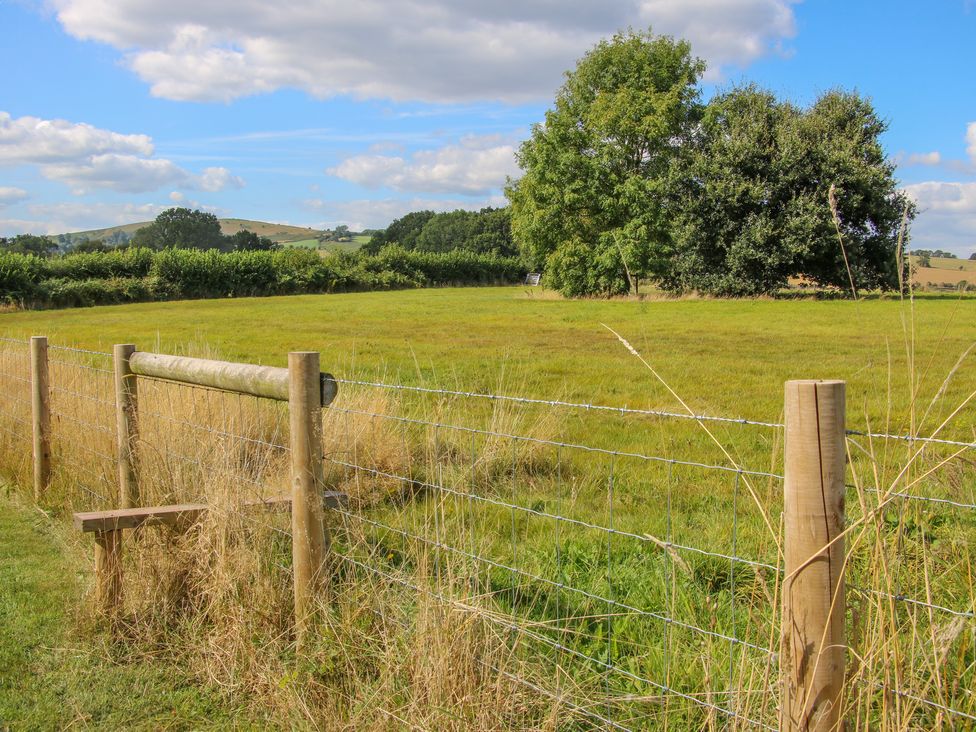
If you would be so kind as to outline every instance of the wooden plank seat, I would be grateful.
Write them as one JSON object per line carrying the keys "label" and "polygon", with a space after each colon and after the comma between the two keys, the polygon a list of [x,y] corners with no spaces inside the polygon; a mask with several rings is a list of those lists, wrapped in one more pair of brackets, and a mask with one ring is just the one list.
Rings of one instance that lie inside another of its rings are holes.
{"label": "wooden plank seat", "polygon": [[[130,529],[148,525],[186,526],[196,521],[209,507],[204,504],[177,504],[164,506],[145,507],[92,512],[79,512],[74,514],[74,527],[83,532],[100,532]],[[288,512],[291,508],[291,496],[275,496],[244,502],[244,508],[262,508],[274,512]],[[323,504],[325,508],[334,508],[348,506],[348,495],[341,492],[328,491],[323,493]]]}
{"label": "wooden plank seat", "polygon": [[83,532],[96,532],[115,531],[149,525],[185,526],[194,522],[208,509],[205,504],[179,504],[175,505],[74,513],[74,527]]}
{"label": "wooden plank seat", "polygon": [[[89,512],[78,512],[73,514],[74,527],[81,532],[95,532],[96,596],[98,605],[106,615],[113,616],[120,606],[122,573],[121,558],[121,538],[123,530],[145,526],[164,525],[183,531],[199,519],[209,508],[204,504],[177,504],[171,505]],[[291,511],[292,500],[290,496],[276,496],[244,502],[243,507],[247,509],[257,509],[277,513],[287,513]],[[322,495],[324,509],[344,507],[348,505],[348,494],[326,490]]]}

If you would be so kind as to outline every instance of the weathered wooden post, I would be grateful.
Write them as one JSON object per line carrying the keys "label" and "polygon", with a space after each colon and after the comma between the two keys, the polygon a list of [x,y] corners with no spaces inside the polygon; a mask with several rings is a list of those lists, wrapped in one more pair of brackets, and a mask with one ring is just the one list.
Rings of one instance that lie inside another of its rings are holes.
{"label": "weathered wooden post", "polygon": [[300,645],[312,613],[314,595],[322,579],[325,557],[330,541],[324,522],[323,509],[324,474],[322,459],[322,409],[323,401],[318,352],[291,352],[289,356],[289,402],[292,502],[292,538],[296,631]]}
{"label": "weathered wooden post", "polygon": [[39,501],[43,498],[50,483],[51,463],[49,367],[48,360],[48,342],[45,336],[32,336],[30,342],[30,358],[33,438],[33,471],[35,500]]}
{"label": "weathered wooden post", "polygon": [[133,344],[116,344],[113,350],[114,376],[116,403],[119,489],[119,503],[121,508],[134,508],[140,504],[138,481],[136,444],[138,437],[138,401],[137,378],[131,369],[130,358],[136,350]]}
{"label": "weathered wooden post", "polygon": [[117,617],[122,601],[122,567],[121,560],[122,530],[100,530],[95,533],[95,565],[96,587],[96,604],[99,611],[105,616],[111,619]]}
{"label": "weathered wooden post", "polygon": [[783,592],[781,679],[783,692],[780,727],[785,732],[842,730],[841,702],[846,664],[845,616],[846,603],[844,578],[845,546],[842,535],[845,521],[845,381],[797,380],[785,384],[785,540],[785,578]]}

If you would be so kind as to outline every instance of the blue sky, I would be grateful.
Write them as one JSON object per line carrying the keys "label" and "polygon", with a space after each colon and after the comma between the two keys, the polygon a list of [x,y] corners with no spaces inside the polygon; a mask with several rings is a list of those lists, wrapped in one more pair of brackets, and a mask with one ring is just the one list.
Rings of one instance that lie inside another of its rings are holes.
{"label": "blue sky", "polygon": [[51,0],[0,0],[0,62],[6,70],[0,82],[0,234],[70,231],[149,219],[171,205],[195,206],[230,216],[314,226],[380,227],[409,210],[502,205],[505,175],[518,175],[512,153],[549,106],[563,73],[598,40],[630,25],[686,37],[709,64],[705,94],[737,82],[755,81],[802,105],[831,87],[853,88],[868,96],[891,126],[884,140],[903,185],[918,200],[921,212],[913,231],[914,247],[945,248],[967,257],[976,247],[976,1],[868,3],[755,0],[417,0],[413,2],[306,0],[277,4],[259,0]]}

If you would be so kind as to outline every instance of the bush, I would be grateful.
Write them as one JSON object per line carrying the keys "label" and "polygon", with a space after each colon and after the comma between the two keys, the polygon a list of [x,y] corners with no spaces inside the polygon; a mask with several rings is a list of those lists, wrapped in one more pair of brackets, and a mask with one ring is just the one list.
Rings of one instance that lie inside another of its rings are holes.
{"label": "bush", "polygon": [[41,297],[45,304],[56,307],[87,307],[97,305],[119,304],[142,301],[150,299],[150,288],[145,278],[119,278],[74,280],[63,278],[45,280],[40,287]]}
{"label": "bush", "polygon": [[105,252],[95,252],[71,254],[45,260],[45,274],[47,278],[63,278],[75,280],[117,278],[140,278],[149,275],[153,260],[153,251],[145,248],[133,248],[129,249],[116,249]]}
{"label": "bush", "polygon": [[38,293],[37,285],[42,276],[42,270],[43,260],[33,255],[0,252],[0,302],[8,304],[28,304],[35,299]]}

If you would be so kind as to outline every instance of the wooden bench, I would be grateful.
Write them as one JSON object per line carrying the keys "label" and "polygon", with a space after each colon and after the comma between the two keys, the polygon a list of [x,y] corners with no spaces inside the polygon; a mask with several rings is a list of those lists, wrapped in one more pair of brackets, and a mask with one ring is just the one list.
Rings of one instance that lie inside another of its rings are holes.
{"label": "wooden bench", "polygon": [[[176,504],[172,505],[73,513],[74,528],[82,532],[94,532],[95,540],[96,601],[106,615],[113,615],[120,605],[122,582],[121,551],[122,530],[150,526],[162,525],[184,532],[210,508],[204,504]],[[247,509],[261,509],[275,513],[291,512],[291,496],[276,496],[244,502],[243,507]],[[323,493],[323,506],[328,509],[348,506],[348,495],[340,492],[328,491]]]}

